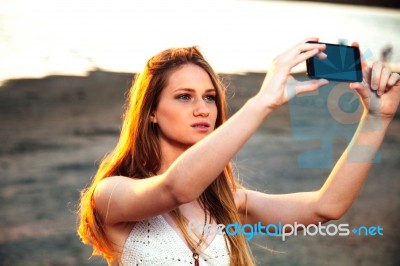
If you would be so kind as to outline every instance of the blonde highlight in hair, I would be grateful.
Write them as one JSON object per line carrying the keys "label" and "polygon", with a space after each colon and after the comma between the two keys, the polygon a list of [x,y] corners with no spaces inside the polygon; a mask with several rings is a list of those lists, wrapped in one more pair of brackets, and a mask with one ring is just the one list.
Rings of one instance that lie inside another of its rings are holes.
{"label": "blonde highlight in hair", "polygon": [[[111,242],[107,238],[103,224],[96,210],[93,195],[97,184],[104,178],[117,175],[139,178],[150,178],[160,170],[161,160],[161,152],[158,139],[157,126],[151,122],[151,116],[158,104],[161,92],[166,86],[170,74],[181,66],[188,64],[193,64],[200,67],[207,72],[216,90],[216,104],[218,112],[216,123],[216,127],[220,126],[227,118],[226,110],[225,89],[218,76],[204,58],[198,47],[168,49],[151,58],[148,62],[143,72],[136,76],[127,98],[126,107],[123,118],[123,124],[119,140],[113,151],[104,157],[90,185],[82,191],[78,213],[79,219],[78,233],[83,243],[93,245],[93,254],[102,256],[109,261],[118,257],[118,253]],[[217,223],[224,224],[239,222],[238,211],[234,202],[233,193],[238,186],[235,180],[231,165],[229,163],[224,170],[200,196],[199,201],[205,210]],[[230,265],[254,265],[254,261],[246,240],[243,235],[229,236],[225,235],[225,239],[228,244],[230,256]],[[201,251],[187,233],[188,220],[179,212],[179,209],[174,209],[170,214],[182,232],[189,246],[194,250]]]}

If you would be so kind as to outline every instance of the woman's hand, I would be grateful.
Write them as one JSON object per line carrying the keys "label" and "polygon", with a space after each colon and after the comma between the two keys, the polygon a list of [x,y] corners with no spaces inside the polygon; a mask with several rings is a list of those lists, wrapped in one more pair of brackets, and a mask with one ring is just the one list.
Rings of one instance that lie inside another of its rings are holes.
{"label": "woman's hand", "polygon": [[[391,120],[395,114],[400,102],[400,75],[397,73],[392,73],[390,69],[386,67],[380,62],[373,63],[372,67],[368,66],[364,59],[362,59],[363,77],[363,81],[360,83],[350,83],[350,88],[354,89],[359,95],[364,107],[364,114],[371,115],[379,118]],[[351,44],[358,47],[358,43]]]}
{"label": "woman's hand", "polygon": [[317,42],[319,38],[308,38],[291,48],[274,59],[271,69],[268,72],[260,90],[260,92],[256,95],[260,97],[262,103],[266,104],[267,108],[273,110],[287,102],[296,95],[301,93],[315,90],[324,85],[328,84],[328,81],[324,79],[313,80],[302,82],[297,81],[290,75],[291,69],[295,66],[316,55],[323,60],[326,56],[322,51],[326,48],[325,44],[307,43],[309,41]]}

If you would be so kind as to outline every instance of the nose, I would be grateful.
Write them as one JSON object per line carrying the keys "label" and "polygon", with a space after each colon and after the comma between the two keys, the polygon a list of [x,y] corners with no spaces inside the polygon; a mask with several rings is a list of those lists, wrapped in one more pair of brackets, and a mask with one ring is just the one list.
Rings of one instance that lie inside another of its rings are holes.
{"label": "nose", "polygon": [[196,102],[193,112],[193,115],[196,116],[208,117],[209,113],[210,115],[210,110],[206,102],[202,99]]}

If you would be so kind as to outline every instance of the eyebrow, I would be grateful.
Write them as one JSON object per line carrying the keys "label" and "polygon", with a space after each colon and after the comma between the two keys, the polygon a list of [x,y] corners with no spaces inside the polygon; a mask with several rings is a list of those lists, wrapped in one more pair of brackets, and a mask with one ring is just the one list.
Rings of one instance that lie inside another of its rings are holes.
{"label": "eyebrow", "polygon": [[[192,92],[196,91],[194,89],[190,88],[179,88],[173,91],[175,92],[182,91]],[[216,89],[215,88],[211,88],[204,91],[207,93],[210,92],[216,92]]]}

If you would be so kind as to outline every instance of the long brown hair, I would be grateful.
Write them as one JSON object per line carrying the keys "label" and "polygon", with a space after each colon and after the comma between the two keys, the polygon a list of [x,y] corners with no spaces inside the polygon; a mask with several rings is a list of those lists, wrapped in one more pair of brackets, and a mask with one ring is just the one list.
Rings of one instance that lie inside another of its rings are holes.
{"label": "long brown hair", "polygon": [[[173,71],[186,64],[195,64],[207,72],[216,90],[216,104],[218,113],[215,127],[220,126],[227,118],[226,110],[225,89],[220,79],[202,55],[198,47],[168,49],[151,58],[142,72],[136,77],[127,97],[126,108],[123,119],[123,124],[119,140],[114,150],[103,158],[100,164],[99,168],[90,185],[82,191],[79,212],[80,220],[78,233],[84,243],[93,245],[93,255],[100,255],[110,261],[117,255],[112,244],[107,239],[101,219],[96,211],[93,196],[94,191],[97,185],[101,180],[110,176],[119,175],[138,178],[151,178],[161,167],[161,153],[157,133],[157,125],[151,123],[151,114],[157,107],[162,89],[166,87],[168,78]],[[199,199],[202,206],[218,224],[227,224],[239,222],[238,211],[235,204],[232,191],[236,190],[238,185],[235,180],[231,165],[228,164],[223,171],[202,194]],[[253,258],[244,235],[224,236],[229,245],[230,265],[254,265]],[[190,247],[197,250],[196,244],[189,236],[187,230],[187,220],[178,209],[171,211],[171,215],[181,230]]]}

